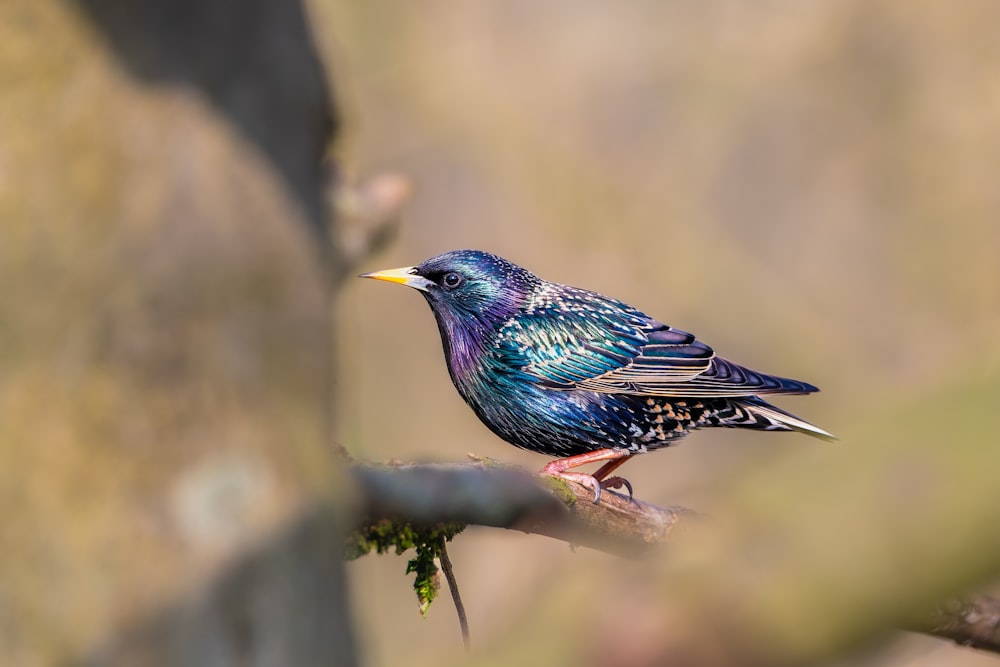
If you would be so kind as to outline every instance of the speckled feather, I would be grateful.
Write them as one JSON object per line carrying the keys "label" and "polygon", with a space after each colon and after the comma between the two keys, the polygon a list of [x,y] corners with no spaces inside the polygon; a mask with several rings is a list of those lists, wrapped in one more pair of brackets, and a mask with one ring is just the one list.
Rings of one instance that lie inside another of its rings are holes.
{"label": "speckled feather", "polygon": [[406,283],[422,291],[434,313],[442,336],[448,368],[457,390],[479,417],[498,436],[519,447],[561,458],[610,447],[637,453],[668,446],[694,429],[714,426],[803,432],[826,439],[833,436],[762,400],[759,395],[812,393],[818,389],[807,383],[753,371],[717,356],[712,349],[688,333],[668,326],[626,304],[594,292],[544,281],[525,269],[487,252],[466,250],[446,253],[407,270]]}

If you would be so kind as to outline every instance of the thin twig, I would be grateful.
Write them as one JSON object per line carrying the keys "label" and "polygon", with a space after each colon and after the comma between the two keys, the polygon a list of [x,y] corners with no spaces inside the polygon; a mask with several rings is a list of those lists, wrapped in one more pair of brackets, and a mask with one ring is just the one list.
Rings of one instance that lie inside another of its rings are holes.
{"label": "thin twig", "polygon": [[459,592],[457,580],[454,573],[453,567],[447,552],[446,541],[442,537],[442,542],[440,554],[441,569],[443,571],[449,587],[459,620],[464,646],[467,651],[471,650],[471,640],[466,612]]}

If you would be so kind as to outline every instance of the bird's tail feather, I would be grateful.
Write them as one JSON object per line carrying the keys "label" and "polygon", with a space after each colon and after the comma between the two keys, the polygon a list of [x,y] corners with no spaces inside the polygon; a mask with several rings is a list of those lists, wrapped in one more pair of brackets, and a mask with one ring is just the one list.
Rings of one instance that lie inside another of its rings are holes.
{"label": "bird's tail feather", "polygon": [[769,403],[756,397],[752,397],[745,399],[740,399],[733,401],[757,419],[763,419],[770,423],[775,430],[792,430],[800,432],[828,441],[837,441],[836,436]]}

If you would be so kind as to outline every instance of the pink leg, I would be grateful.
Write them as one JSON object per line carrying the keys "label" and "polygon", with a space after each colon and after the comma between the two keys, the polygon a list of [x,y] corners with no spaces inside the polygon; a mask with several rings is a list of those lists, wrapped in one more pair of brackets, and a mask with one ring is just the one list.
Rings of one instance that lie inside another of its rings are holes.
{"label": "pink leg", "polygon": [[[624,462],[631,454],[630,452],[609,448],[554,460],[547,464],[538,474],[542,475],[558,477],[576,482],[595,491],[594,504],[598,503],[600,498],[602,485],[600,480]],[[608,462],[597,471],[597,476],[584,473],[567,472],[568,469],[603,460]],[[614,478],[616,482],[621,478]]]}
{"label": "pink leg", "polygon": [[599,481],[604,480],[608,475],[626,462],[629,458],[629,456],[626,456],[609,461],[596,471],[593,476]]}

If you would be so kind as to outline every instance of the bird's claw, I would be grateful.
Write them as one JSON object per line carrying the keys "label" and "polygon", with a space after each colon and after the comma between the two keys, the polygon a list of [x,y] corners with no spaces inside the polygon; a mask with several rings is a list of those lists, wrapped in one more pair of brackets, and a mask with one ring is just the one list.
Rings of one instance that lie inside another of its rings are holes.
{"label": "bird's claw", "polygon": [[543,470],[540,474],[563,479],[577,483],[593,491],[594,493],[593,503],[598,504],[602,494],[602,489],[618,489],[623,488],[628,491],[630,503],[633,499],[633,488],[631,484],[627,479],[618,476],[610,477],[600,481],[590,474],[564,471],[547,471]]}
{"label": "bird's claw", "polygon": [[634,494],[632,485],[627,479],[617,476],[611,476],[599,482],[600,487],[607,489],[618,489],[623,488],[627,489],[630,501],[634,500]]}

